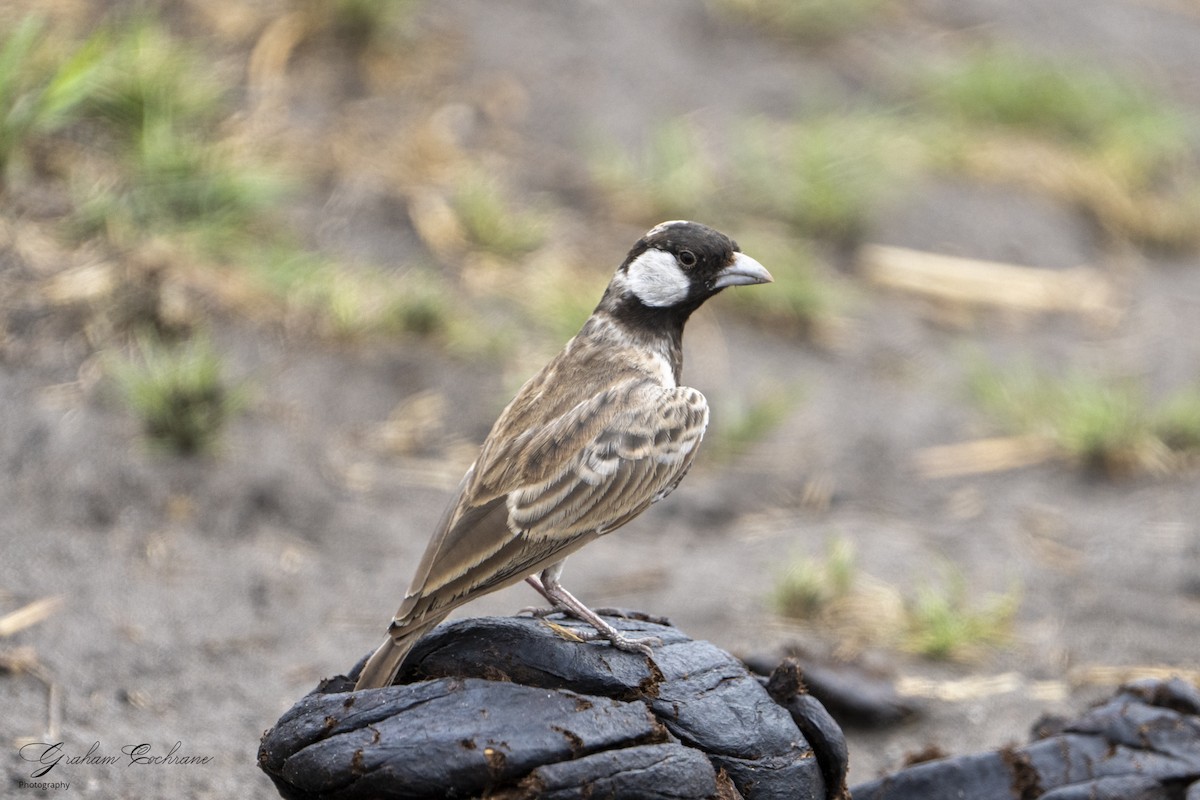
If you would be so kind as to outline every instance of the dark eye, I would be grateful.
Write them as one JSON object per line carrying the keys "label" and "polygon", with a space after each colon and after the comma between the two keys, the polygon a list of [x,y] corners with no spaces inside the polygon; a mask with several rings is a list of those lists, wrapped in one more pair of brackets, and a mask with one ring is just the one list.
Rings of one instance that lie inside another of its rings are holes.
{"label": "dark eye", "polygon": [[689,250],[683,250],[678,255],[678,261],[683,267],[688,268],[695,266],[697,259],[694,253]]}

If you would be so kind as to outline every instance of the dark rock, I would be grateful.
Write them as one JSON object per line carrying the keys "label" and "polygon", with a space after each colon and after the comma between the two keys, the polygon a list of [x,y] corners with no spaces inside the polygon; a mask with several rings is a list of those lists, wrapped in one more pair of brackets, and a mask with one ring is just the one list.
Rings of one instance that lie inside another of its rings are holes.
{"label": "dark rock", "polygon": [[1035,726],[1033,743],[996,752],[957,757],[922,763],[853,788],[854,800],[937,800],[953,798],[1015,798],[1019,800],[1116,800],[1151,800],[1183,797],[1186,786],[1188,800],[1200,793],[1200,717],[1200,691],[1181,680],[1140,682],[1123,687],[1114,697],[1074,719],[1045,719]]}
{"label": "dark rock", "polygon": [[[807,693],[818,699],[840,725],[876,728],[899,724],[910,719],[921,710],[912,699],[901,697],[890,682],[853,664],[843,663],[822,663],[810,657],[793,655],[804,677]],[[760,655],[746,658],[745,662],[750,669],[763,675],[768,675],[778,662],[776,658]]]}
{"label": "dark rock", "polygon": [[840,798],[849,796],[845,782],[849,764],[849,755],[844,736],[839,726],[820,701],[809,693],[798,660],[788,657],[773,670],[766,684],[767,693],[778,703],[786,707],[798,728],[813,748],[830,797]]}
{"label": "dark rock", "polygon": [[[613,625],[627,632],[662,639],[652,658],[616,650],[607,644],[573,641],[569,631],[581,624],[566,619],[484,618],[442,624],[415,646],[395,686],[352,693],[353,675],[327,680],[283,716],[263,737],[258,760],[285,798],[401,798],[489,796],[515,798],[634,797],[659,798],[835,798],[845,782],[845,744],[837,727],[814,699],[800,700],[777,686],[774,699],[738,660],[708,643],[690,640],[677,629],[645,620],[612,618]],[[821,741],[811,746],[796,718]]]}
{"label": "dark rock", "polygon": [[[288,730],[298,733],[304,746],[281,761],[276,757],[264,762],[279,764],[279,776],[292,785],[336,797],[353,787],[352,796],[440,797],[452,786],[460,796],[472,796],[520,779],[537,766],[607,749],[666,739],[666,734],[644,707],[603,698],[587,697],[566,691],[548,692],[533,687],[468,679],[441,679],[420,684],[358,693],[310,696]],[[264,753],[276,753],[280,727],[264,743]],[[519,741],[514,741],[514,720],[520,720]],[[398,783],[405,791],[395,794]]]}
{"label": "dark rock", "polygon": [[1169,800],[1170,796],[1164,786],[1154,779],[1135,776],[1120,776],[1101,779],[1059,788],[1042,795],[1040,800]]}
{"label": "dark rock", "polygon": [[960,800],[964,798],[1025,798],[1011,791],[1012,775],[999,753],[985,753],[921,763],[876,780],[854,786],[851,791],[854,800]]}
{"label": "dark rock", "polygon": [[587,796],[589,791],[593,797],[636,797],[648,800],[688,800],[713,796],[717,789],[715,771],[703,753],[679,744],[665,743],[602,752],[574,760],[555,763],[537,768],[522,782],[522,789],[531,797],[547,800],[566,800]]}
{"label": "dark rock", "polygon": [[1122,688],[1122,693],[1159,707],[1172,709],[1186,715],[1200,716],[1200,688],[1177,677],[1163,681],[1148,679],[1125,684]]}
{"label": "dark rock", "polygon": [[788,701],[786,706],[797,726],[813,748],[817,762],[821,769],[829,797],[838,799],[850,797],[846,784],[849,764],[849,754],[844,735],[834,719],[816,698],[809,694],[796,694]]}

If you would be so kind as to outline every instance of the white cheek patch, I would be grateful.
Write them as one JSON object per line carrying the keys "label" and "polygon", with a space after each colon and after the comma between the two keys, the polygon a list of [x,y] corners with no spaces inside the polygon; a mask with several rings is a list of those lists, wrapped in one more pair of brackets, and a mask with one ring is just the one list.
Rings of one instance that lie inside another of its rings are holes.
{"label": "white cheek patch", "polygon": [[673,255],[659,249],[649,249],[636,258],[628,267],[628,285],[631,292],[647,306],[658,307],[668,307],[679,303],[687,298],[690,288],[690,281],[687,275],[682,271]]}

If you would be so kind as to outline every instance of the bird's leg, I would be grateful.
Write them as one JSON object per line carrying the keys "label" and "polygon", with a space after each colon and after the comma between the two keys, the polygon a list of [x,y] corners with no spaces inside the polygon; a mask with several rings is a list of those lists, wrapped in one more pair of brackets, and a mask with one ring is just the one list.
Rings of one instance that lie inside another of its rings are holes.
{"label": "bird's leg", "polygon": [[530,575],[524,580],[548,601],[552,606],[548,608],[530,607],[525,607],[519,610],[518,614],[527,613],[536,618],[540,618],[557,613],[571,613],[567,607],[559,605],[557,601],[549,594],[538,575]]}
{"label": "bird's leg", "polygon": [[559,580],[566,560],[557,563],[543,570],[540,576],[540,586],[535,586],[555,607],[591,625],[595,630],[595,634],[581,633],[580,637],[586,640],[607,639],[617,649],[629,652],[638,652],[648,656],[653,656],[652,646],[663,644],[659,637],[629,637],[617,630],[560,585]]}

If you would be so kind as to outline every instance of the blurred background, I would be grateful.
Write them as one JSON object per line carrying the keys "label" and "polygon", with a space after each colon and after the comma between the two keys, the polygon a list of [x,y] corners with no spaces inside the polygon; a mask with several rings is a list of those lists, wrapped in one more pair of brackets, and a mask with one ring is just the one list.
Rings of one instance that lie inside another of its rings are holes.
{"label": "blurred background", "polygon": [[[708,394],[713,421],[695,470],[672,498],[570,560],[564,580],[586,602],[664,614],[689,633],[746,657],[791,654],[890,686],[904,720],[847,723],[855,782],[932,753],[957,754],[1024,740],[1040,713],[1077,711],[1127,678],[1176,674],[1200,680],[1200,501],[1195,470],[1200,441],[1200,4],[1192,0],[571,0],[567,2],[376,0],[9,0],[0,11],[0,543],[0,754],[8,786],[29,776],[19,744],[62,741],[69,755],[139,743],[212,758],[210,765],[135,769],[63,764],[54,775],[88,796],[274,797],[254,763],[259,734],[322,677],[345,671],[378,642],[451,491],[506,400],[580,326],[631,244],[663,219],[694,218],[726,232],[776,276],[775,285],[727,292],[689,325],[685,380]],[[510,614],[538,598],[518,586],[469,605],[461,614]]]}

